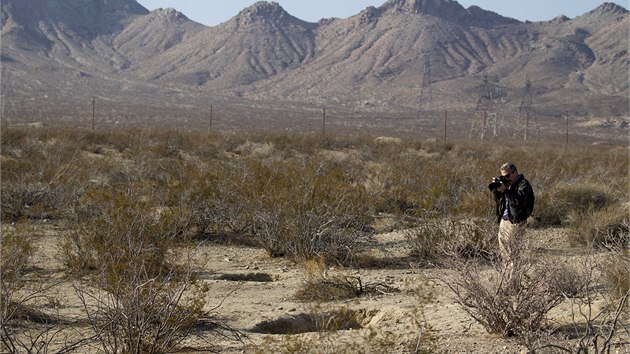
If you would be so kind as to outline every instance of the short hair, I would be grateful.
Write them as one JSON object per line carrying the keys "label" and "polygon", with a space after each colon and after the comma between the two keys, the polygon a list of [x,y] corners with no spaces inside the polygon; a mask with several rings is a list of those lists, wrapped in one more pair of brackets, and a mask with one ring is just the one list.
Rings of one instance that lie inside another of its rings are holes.
{"label": "short hair", "polygon": [[508,171],[512,173],[518,173],[516,165],[513,163],[509,162],[503,164],[500,169],[502,171]]}

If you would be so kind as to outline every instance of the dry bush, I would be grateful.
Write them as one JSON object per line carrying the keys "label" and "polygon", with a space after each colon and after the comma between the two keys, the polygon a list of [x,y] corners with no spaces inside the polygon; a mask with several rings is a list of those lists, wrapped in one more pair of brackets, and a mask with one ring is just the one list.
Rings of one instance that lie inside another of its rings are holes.
{"label": "dry bush", "polygon": [[453,219],[429,217],[407,217],[407,227],[403,232],[407,241],[411,245],[412,256],[425,266],[436,265],[446,265],[450,257],[485,259],[496,259],[496,235],[494,223],[481,219],[473,219],[462,221]]}
{"label": "dry bush", "polygon": [[515,336],[528,347],[535,343],[545,327],[547,314],[567,297],[577,294],[583,286],[579,271],[566,266],[549,263],[534,257],[529,246],[522,240],[513,240],[511,247],[512,251],[510,264],[496,264],[490,269],[480,266],[477,262],[453,257],[450,267],[456,271],[452,276],[443,281],[455,294],[455,301],[473,318],[489,332],[508,337]]}
{"label": "dry bush", "polygon": [[136,261],[128,263],[108,264],[106,268],[94,276],[92,281],[96,288],[74,287],[84,307],[90,325],[103,351],[115,353],[119,352],[134,353],[161,353],[173,351],[191,332],[199,320],[207,316],[203,309],[205,304],[204,299],[209,289],[196,281],[188,265],[171,265],[156,273],[152,265]]}
{"label": "dry bush", "polygon": [[63,260],[70,270],[80,273],[86,270],[102,269],[104,265],[140,261],[152,266],[146,270],[158,272],[167,264],[168,251],[179,241],[187,228],[189,216],[185,210],[168,208],[162,209],[152,203],[149,197],[137,191],[112,191],[97,187],[86,192],[75,212],[75,227],[72,233],[67,236],[63,246]]}
{"label": "dry bush", "polygon": [[604,258],[602,266],[603,273],[606,283],[610,285],[612,295],[616,298],[620,299],[630,292],[630,263],[629,230],[629,226],[630,222],[626,220],[624,227],[626,228],[625,237],[616,239],[615,241],[609,242],[605,245],[608,252]]}
{"label": "dry bush", "polygon": [[538,222],[544,225],[560,225],[567,222],[570,215],[576,213],[582,214],[595,211],[601,210],[618,203],[617,198],[609,192],[602,186],[595,184],[576,184],[574,185],[558,185],[544,197],[537,201],[535,217]]}
{"label": "dry bush", "polygon": [[351,183],[340,166],[316,160],[301,163],[283,161],[263,163],[256,161],[249,161],[247,178],[242,184],[243,189],[239,192],[247,211],[252,237],[272,256],[284,255],[296,261],[319,257],[332,261],[344,263],[351,262],[361,247],[361,238],[367,234],[368,227],[371,222],[371,211],[362,188]]}
{"label": "dry bush", "polygon": [[203,315],[204,298],[207,287],[198,284],[187,258],[177,253],[177,246],[182,240],[182,232],[186,229],[188,214],[176,209],[156,209],[148,197],[129,192],[108,191],[97,189],[88,192],[83,201],[90,208],[76,212],[81,222],[77,224],[73,234],[68,237],[64,245],[65,262],[73,272],[91,271],[86,286],[76,287],[76,291],[82,301],[90,323],[104,352],[160,353],[173,350],[185,337]]}
{"label": "dry bush", "polygon": [[78,180],[85,178],[78,163],[80,147],[76,142],[61,136],[42,141],[36,137],[3,130],[3,154],[7,154],[0,165],[2,173],[2,182],[0,189],[2,196],[2,219],[6,221],[16,221],[22,218],[39,219],[60,218],[65,210],[71,203]]}
{"label": "dry bush", "polygon": [[34,250],[31,245],[32,237],[27,229],[27,224],[18,224],[16,228],[3,227],[0,237],[1,255],[0,262],[0,339],[6,350],[13,352],[20,352],[20,344],[16,338],[16,322],[20,320],[18,314],[35,295],[30,294],[25,296],[20,295],[19,291],[26,285],[26,279],[25,274],[30,264],[30,259]]}
{"label": "dry bush", "polygon": [[587,211],[576,211],[569,214],[568,219],[570,222],[572,239],[583,245],[594,245],[603,246],[607,244],[625,244],[630,242],[629,216],[627,208],[618,205],[612,205],[599,210]]}
{"label": "dry bush", "polygon": [[[619,253],[620,249],[615,249],[602,260],[592,247],[591,252],[582,259],[581,281],[583,285],[580,293],[567,299],[569,307],[570,322],[559,326],[553,329],[557,334],[538,338],[528,346],[532,352],[551,349],[571,353],[611,353],[627,347],[630,334],[628,330],[628,301],[630,301],[630,291],[627,287],[628,281],[628,259],[621,259],[617,257],[625,252]],[[625,280],[618,283],[617,275],[625,276]],[[614,273],[613,279],[610,278],[611,272]],[[624,247],[620,250],[628,251]]]}
{"label": "dry bush", "polygon": [[364,283],[359,275],[350,275],[347,271],[328,269],[322,258],[313,258],[302,263],[305,275],[301,288],[296,292],[295,297],[300,300],[305,301],[309,301],[322,302],[355,298],[367,295],[373,295],[392,293],[399,290],[381,282],[376,283],[370,282]]}
{"label": "dry bush", "polygon": [[248,204],[243,204],[240,198],[239,191],[242,187],[242,177],[239,169],[226,163],[215,162],[210,165],[206,171],[191,171],[187,182],[189,190],[187,199],[184,203],[191,209],[191,224],[198,233],[210,233],[219,234],[225,232],[239,232],[247,228],[244,219],[244,213]]}
{"label": "dry bush", "polygon": [[[45,284],[41,281],[33,282],[34,278],[31,273],[33,264],[31,262],[34,251],[33,245],[35,228],[25,220],[13,226],[3,226],[0,236],[0,297],[0,351],[14,353],[47,353],[52,347],[54,342],[59,353],[75,351],[82,344],[83,340],[71,341],[67,338],[57,339],[62,336],[62,330],[60,326],[68,325],[70,322],[57,315],[47,313],[38,309],[35,304],[39,301],[55,301],[49,296],[50,290],[57,284]],[[38,284],[34,287],[30,285],[34,283]]]}

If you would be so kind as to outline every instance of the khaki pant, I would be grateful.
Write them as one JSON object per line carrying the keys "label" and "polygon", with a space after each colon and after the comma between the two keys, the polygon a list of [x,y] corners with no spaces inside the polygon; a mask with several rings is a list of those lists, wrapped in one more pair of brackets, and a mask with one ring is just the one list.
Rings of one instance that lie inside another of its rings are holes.
{"label": "khaki pant", "polygon": [[499,227],[498,240],[500,254],[504,265],[509,269],[511,269],[521,253],[524,252],[527,245],[527,241],[525,238],[526,223],[524,222],[517,224],[513,224],[507,220],[501,220]]}

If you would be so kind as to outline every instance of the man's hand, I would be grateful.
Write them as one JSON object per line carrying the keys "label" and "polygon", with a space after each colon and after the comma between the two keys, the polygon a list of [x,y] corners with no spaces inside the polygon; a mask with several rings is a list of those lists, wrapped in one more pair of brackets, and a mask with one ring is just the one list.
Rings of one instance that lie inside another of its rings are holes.
{"label": "man's hand", "polygon": [[497,189],[498,192],[503,193],[505,192],[507,188],[506,187],[504,184],[501,184]]}

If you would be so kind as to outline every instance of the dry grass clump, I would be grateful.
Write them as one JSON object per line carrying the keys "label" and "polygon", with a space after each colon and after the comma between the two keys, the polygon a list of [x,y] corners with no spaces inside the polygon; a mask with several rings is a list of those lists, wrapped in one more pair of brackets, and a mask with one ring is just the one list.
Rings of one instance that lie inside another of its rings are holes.
{"label": "dry grass clump", "polygon": [[370,282],[364,283],[359,275],[351,275],[346,271],[329,269],[321,258],[313,258],[302,263],[305,275],[302,287],[296,292],[295,297],[300,300],[314,302],[325,302],[329,301],[350,299],[368,295],[377,295],[398,292],[399,290],[382,282],[374,283]]}
{"label": "dry grass clump", "polygon": [[545,225],[560,225],[568,222],[571,215],[576,214],[583,214],[604,209],[613,205],[618,204],[618,199],[608,191],[606,187],[602,185],[586,183],[578,184],[568,184],[558,183],[552,191],[547,191],[545,197],[541,199],[536,207],[536,217],[537,221]]}
{"label": "dry grass clump", "polygon": [[587,245],[604,246],[608,244],[627,244],[630,240],[630,230],[629,226],[630,216],[627,209],[619,205],[614,205],[599,210],[595,210],[587,212],[574,212],[570,214],[568,219],[570,222],[572,239],[583,245]]}

